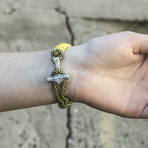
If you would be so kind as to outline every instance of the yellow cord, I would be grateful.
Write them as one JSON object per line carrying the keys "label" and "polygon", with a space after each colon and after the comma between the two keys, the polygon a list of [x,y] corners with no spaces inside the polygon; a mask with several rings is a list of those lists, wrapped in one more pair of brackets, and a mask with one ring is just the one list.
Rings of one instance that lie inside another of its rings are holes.
{"label": "yellow cord", "polygon": [[66,49],[72,45],[65,43],[60,43],[62,44],[57,44],[59,45],[55,46],[54,50],[59,49],[61,49],[63,53],[64,52],[65,52]]}

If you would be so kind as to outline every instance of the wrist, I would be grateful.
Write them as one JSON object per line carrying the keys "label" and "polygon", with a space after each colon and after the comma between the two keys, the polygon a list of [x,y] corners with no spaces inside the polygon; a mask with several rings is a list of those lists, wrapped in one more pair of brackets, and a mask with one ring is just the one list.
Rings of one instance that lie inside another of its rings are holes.
{"label": "wrist", "polygon": [[74,97],[76,97],[75,93],[78,77],[78,73],[80,66],[80,62],[81,52],[80,52],[82,48],[81,46],[71,46],[66,49],[64,58],[61,62],[61,68],[65,73],[69,75],[69,79],[66,81],[66,85],[65,96],[66,96],[70,99],[71,99],[72,102],[80,102],[76,99],[79,99]]}
{"label": "wrist", "polygon": [[[40,94],[44,95],[42,96],[44,97],[40,98],[39,99],[40,104],[47,105],[45,104],[57,103],[57,99],[55,95],[52,87],[52,83],[47,83],[47,77],[49,77],[54,69],[54,65],[50,58],[51,56],[51,51],[53,50],[45,50],[40,52],[40,56],[38,60],[39,60],[41,65],[38,65],[38,71],[40,71],[40,78],[43,80],[39,80],[44,83],[40,84],[37,85],[39,90],[40,90]],[[77,74],[76,65],[75,67],[76,62],[77,58],[76,60],[75,52],[77,47],[76,46],[72,46],[67,48],[64,54],[64,58],[60,63],[62,72],[63,70],[64,72],[64,73],[68,74],[70,79],[66,80],[66,88],[65,93],[64,95],[68,97],[72,101],[74,101],[73,96]]]}

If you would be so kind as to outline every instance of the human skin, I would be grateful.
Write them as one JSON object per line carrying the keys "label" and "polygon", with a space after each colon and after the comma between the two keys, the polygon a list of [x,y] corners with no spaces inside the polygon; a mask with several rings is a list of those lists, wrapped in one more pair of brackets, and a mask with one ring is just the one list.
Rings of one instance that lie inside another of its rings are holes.
{"label": "human skin", "polygon": [[[148,50],[148,36],[132,32],[121,32],[101,37],[95,38],[81,45],[77,46],[68,47],[65,53],[65,57],[61,62],[61,69],[69,74],[70,80],[67,81],[65,95],[69,97],[74,102],[80,102],[88,105],[92,107],[103,111],[130,118],[148,118],[148,92],[147,94],[148,86],[148,56],[147,58]],[[12,53],[0,53],[0,111],[5,111],[36,106],[43,105],[52,104],[57,102],[52,89],[51,84],[46,82],[47,77],[50,75],[54,67],[52,62],[50,60],[50,54],[51,50],[43,50],[43,51]]]}
{"label": "human skin", "polygon": [[147,58],[148,50],[148,36],[132,32],[122,32],[109,35],[92,39],[86,43],[79,46],[76,52],[79,52],[77,58],[75,66],[76,72],[77,70],[77,75],[73,90],[70,97],[73,101],[84,103],[88,105],[97,109],[111,113],[130,118],[148,118],[148,56]]}
{"label": "human skin", "polygon": [[24,108],[55,103],[56,101],[52,90],[51,85],[46,82],[47,77],[50,75],[54,67],[51,61],[50,60],[50,50],[46,50],[42,51],[31,52],[11,53],[0,53],[0,111],[5,111]]}

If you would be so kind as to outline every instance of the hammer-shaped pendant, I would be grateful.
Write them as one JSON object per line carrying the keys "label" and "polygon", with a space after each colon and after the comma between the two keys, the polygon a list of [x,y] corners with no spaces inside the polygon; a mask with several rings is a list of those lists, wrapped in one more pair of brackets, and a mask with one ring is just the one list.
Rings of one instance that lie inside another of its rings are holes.
{"label": "hammer-shaped pendant", "polygon": [[56,82],[56,83],[60,84],[65,80],[69,79],[69,78],[68,74],[56,74],[55,76],[51,77],[47,77],[47,82]]}
{"label": "hammer-shaped pendant", "polygon": [[[57,82],[55,83],[60,84],[65,80],[69,79],[69,78],[68,74],[57,74],[54,76],[47,77],[47,82]],[[54,68],[56,68],[60,69],[60,61],[59,57],[55,57],[54,59],[53,57]]]}

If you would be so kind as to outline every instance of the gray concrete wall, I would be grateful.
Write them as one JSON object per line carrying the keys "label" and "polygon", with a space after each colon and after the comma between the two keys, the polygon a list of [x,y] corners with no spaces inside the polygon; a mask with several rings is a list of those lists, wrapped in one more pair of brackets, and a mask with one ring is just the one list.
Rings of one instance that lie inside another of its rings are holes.
{"label": "gray concrete wall", "polygon": [[[52,49],[57,44],[63,42],[73,43],[75,45],[83,43],[94,37],[105,35],[111,33],[128,30],[148,34],[148,16],[147,12],[148,4],[148,0],[120,0],[122,1],[114,0],[93,0],[95,1],[87,0],[18,0],[0,0],[0,51],[5,52],[9,51],[16,52]],[[144,120],[128,119],[106,113],[89,107],[83,104],[73,103],[70,109],[61,110],[55,105],[50,105],[19,110],[0,113],[0,148],[148,148],[148,120]]]}

